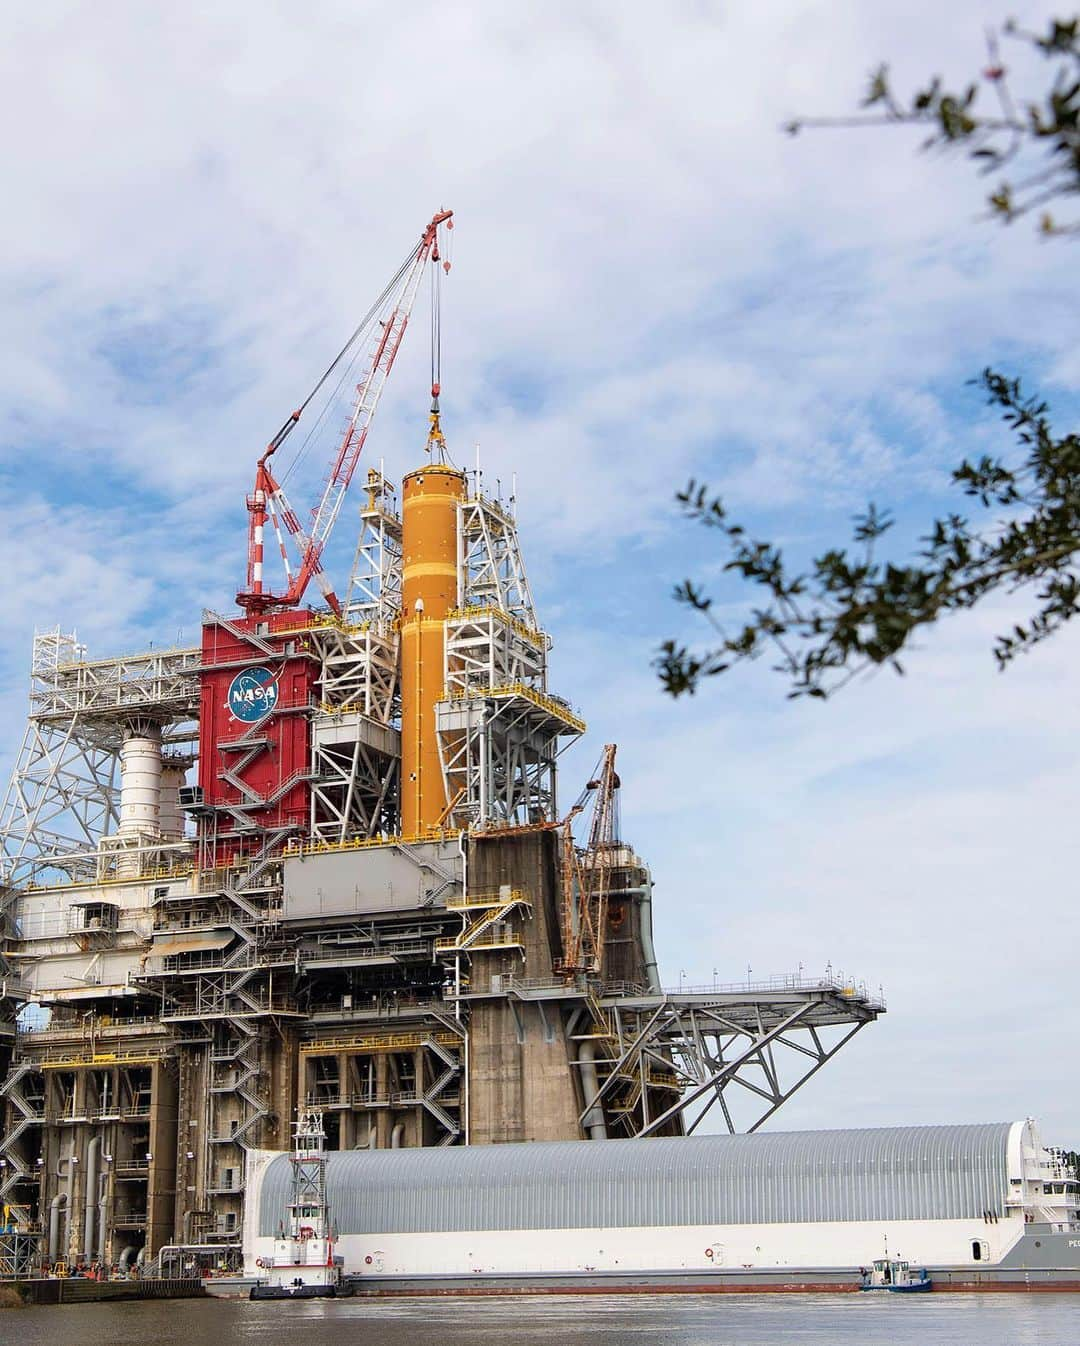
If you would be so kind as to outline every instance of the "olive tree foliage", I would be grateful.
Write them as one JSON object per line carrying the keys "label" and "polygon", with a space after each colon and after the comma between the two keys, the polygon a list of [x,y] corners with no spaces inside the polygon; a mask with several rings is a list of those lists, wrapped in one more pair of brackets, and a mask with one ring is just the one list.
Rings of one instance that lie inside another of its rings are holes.
{"label": "olive tree foliage", "polygon": [[[932,519],[917,551],[900,562],[881,555],[892,520],[889,512],[870,505],[855,521],[850,541],[826,551],[803,568],[791,568],[778,545],[749,535],[705,484],[692,480],[677,498],[687,517],[714,532],[727,554],[722,568],[751,584],[759,600],[736,630],[724,627],[704,586],[688,578],[675,589],[675,599],[711,626],[710,644],[697,650],[671,639],[662,645],[655,663],[664,689],[673,696],[696,692],[704,680],[747,660],[771,653],[793,696],[826,697],[864,670],[884,665],[902,673],[901,656],[916,633],[948,613],[973,607],[994,592],[1023,592],[1028,603],[1022,620],[996,638],[993,655],[1002,668],[1080,613],[1080,435],[1055,432],[1046,402],[1025,392],[1019,380],[987,368],[975,382],[1009,429],[1009,448],[1000,456],[962,462],[952,473],[953,486],[965,500],[964,510]],[[989,34],[990,61],[977,81],[953,93],[937,78],[905,102],[894,93],[886,66],[873,72],[862,113],[850,118],[799,120],[786,128],[794,133],[807,126],[918,125],[930,130],[922,148],[959,151],[995,178],[988,206],[1004,224],[1037,213],[1039,231],[1048,238],[1080,235],[1080,220],[1057,220],[1050,208],[1080,195],[1080,18],[1052,21],[1042,35],[1005,24],[1002,39],[1026,44],[1050,62],[1050,81],[1041,101],[1018,102],[1011,93],[998,34]],[[981,101],[989,92],[992,111]]]}

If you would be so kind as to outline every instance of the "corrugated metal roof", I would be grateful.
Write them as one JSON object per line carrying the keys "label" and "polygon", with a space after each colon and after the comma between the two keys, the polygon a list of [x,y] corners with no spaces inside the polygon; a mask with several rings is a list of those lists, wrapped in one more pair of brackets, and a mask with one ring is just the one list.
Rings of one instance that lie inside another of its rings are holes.
{"label": "corrugated metal roof", "polygon": [[[985,1211],[1001,1213],[1008,1183],[1007,1144],[1012,1123],[994,1124],[572,1142],[330,1153],[326,1180],[332,1217],[342,1234],[375,1233],[916,1219],[977,1218]],[[290,1162],[284,1154],[268,1165],[260,1193],[258,1227],[261,1235],[273,1235],[289,1198]]]}

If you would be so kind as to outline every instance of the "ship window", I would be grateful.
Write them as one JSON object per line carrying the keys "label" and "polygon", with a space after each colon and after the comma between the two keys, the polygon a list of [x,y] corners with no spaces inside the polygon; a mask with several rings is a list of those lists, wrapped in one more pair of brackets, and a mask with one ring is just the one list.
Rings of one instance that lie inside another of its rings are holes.
{"label": "ship window", "polygon": [[982,1260],[982,1246],[981,1241],[973,1240],[972,1243],[972,1256],[973,1260],[978,1261]]}

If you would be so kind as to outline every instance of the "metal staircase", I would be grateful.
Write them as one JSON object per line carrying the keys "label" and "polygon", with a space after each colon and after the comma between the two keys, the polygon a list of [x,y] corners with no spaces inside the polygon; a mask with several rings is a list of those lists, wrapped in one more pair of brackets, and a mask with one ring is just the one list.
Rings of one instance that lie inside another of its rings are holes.
{"label": "metal staircase", "polygon": [[[486,933],[519,909],[532,907],[531,900],[520,890],[504,886],[492,894],[471,894],[447,903],[448,910],[472,911],[481,913],[470,920],[466,917],[466,923],[462,931],[453,937],[440,938],[435,941],[435,952],[440,953],[459,953],[477,947]],[[518,938],[496,941],[498,948],[513,943],[521,943]],[[485,940],[483,947],[493,947],[497,945]]]}

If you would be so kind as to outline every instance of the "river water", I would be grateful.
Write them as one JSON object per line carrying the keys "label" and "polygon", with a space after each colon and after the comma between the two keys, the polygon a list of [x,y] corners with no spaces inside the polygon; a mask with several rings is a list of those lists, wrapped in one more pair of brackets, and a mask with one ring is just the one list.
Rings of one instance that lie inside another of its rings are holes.
{"label": "river water", "polygon": [[210,1346],[586,1346],[835,1346],[1080,1346],[1080,1294],[977,1294],[961,1293],[909,1297],[862,1295],[570,1296],[481,1299],[352,1300],[287,1304],[205,1300],[30,1308],[0,1312],[0,1346]]}

